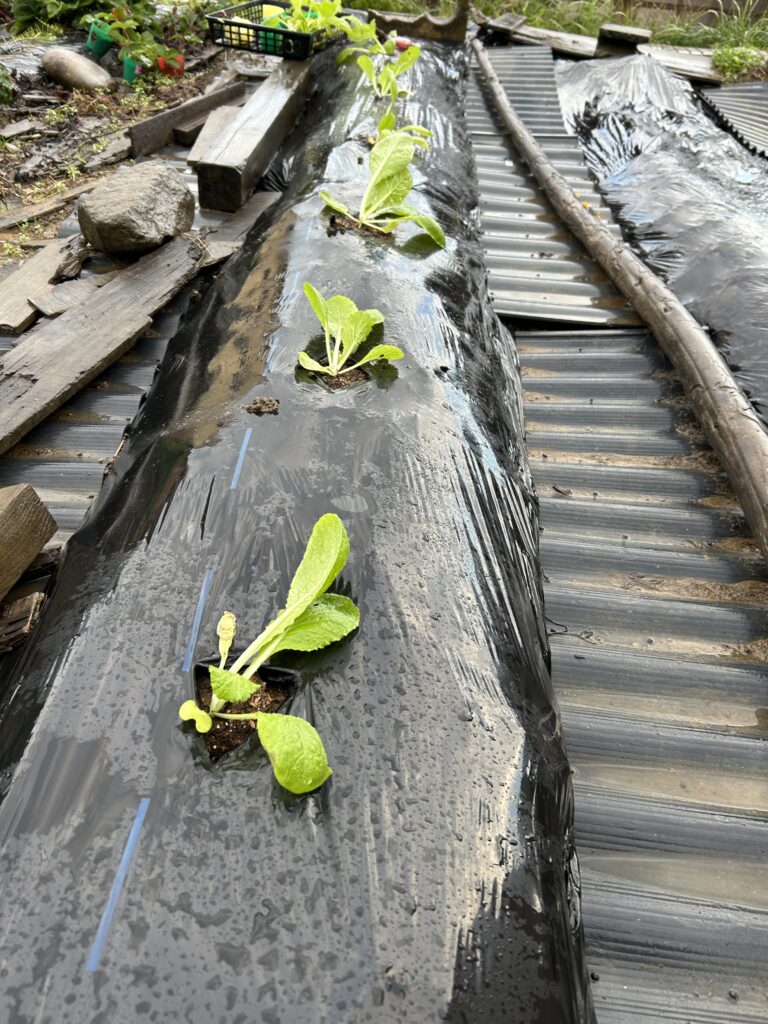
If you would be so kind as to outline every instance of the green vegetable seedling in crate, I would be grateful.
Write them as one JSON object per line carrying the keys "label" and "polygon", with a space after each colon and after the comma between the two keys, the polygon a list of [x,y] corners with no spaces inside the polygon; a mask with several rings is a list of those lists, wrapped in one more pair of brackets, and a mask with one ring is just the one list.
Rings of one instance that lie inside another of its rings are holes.
{"label": "green vegetable seedling in crate", "polygon": [[245,3],[223,9],[207,16],[213,43],[222,46],[281,56],[287,59],[305,60],[344,37],[344,19],[340,16],[341,0],[294,0],[290,3],[275,0],[269,3]]}

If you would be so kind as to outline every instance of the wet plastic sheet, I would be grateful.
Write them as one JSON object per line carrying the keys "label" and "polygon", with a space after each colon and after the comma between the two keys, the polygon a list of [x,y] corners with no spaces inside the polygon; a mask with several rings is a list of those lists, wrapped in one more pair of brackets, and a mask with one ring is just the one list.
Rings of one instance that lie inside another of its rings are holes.
{"label": "wet plastic sheet", "polygon": [[[419,62],[406,117],[434,130],[433,149],[417,170],[416,204],[438,216],[449,238],[445,253],[404,227],[394,243],[353,233],[328,237],[319,189],[354,199],[366,177],[364,138],[376,109],[355,67],[336,75],[329,58],[316,62],[320,87],[280,163],[292,184],[266,227],[231,261],[173,341],[132,436],[87,524],[72,540],[45,622],[6,690],[4,734],[21,746],[38,704],[45,702],[0,810],[4,982],[0,1018],[9,1024],[156,1022],[302,1024],[427,1024],[432,1021],[549,1024],[592,1020],[582,954],[570,780],[550,691],[537,554],[537,518],[523,451],[519,383],[512,340],[490,311],[474,218],[474,171],[459,106],[465,55],[433,47]],[[321,653],[284,658],[302,679],[288,710],[312,720],[325,740],[334,776],[317,794],[297,799],[280,790],[256,738],[213,767],[177,718],[178,703],[189,695],[191,666],[216,652],[216,620],[226,608],[239,614],[239,642],[251,639],[283,599],[313,522],[326,511],[336,511],[348,526],[352,550],[338,587],[357,601],[363,616],[358,636]],[[330,393],[296,374],[297,353],[319,329],[300,289],[308,279],[326,295],[334,288],[386,314],[386,340],[403,344],[407,357],[353,390]],[[245,408],[256,397],[278,398],[280,414],[254,417]]]}
{"label": "wet plastic sheet", "polygon": [[715,125],[696,101],[690,84],[676,78],[648,56],[636,56],[620,59],[558,64],[558,85],[565,119],[580,138],[589,163],[607,200],[617,209],[619,219],[651,267],[663,277],[696,318],[711,330],[713,339],[765,423],[768,419],[768,164]]}

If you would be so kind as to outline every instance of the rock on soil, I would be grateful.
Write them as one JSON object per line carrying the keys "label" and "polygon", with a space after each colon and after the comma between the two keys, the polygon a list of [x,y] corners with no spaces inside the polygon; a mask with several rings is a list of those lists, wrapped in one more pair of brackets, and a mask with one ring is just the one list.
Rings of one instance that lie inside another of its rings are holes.
{"label": "rock on soil", "polygon": [[116,84],[111,75],[92,60],[66,47],[56,46],[46,50],[42,58],[43,69],[50,78],[68,88],[88,92],[103,89],[112,89]]}
{"label": "rock on soil", "polygon": [[194,196],[179,173],[165,162],[153,160],[130,167],[122,167],[107,181],[81,200],[78,211],[78,219],[83,236],[98,250],[108,253],[138,253],[154,249],[167,240],[191,228],[194,219],[195,203]]}

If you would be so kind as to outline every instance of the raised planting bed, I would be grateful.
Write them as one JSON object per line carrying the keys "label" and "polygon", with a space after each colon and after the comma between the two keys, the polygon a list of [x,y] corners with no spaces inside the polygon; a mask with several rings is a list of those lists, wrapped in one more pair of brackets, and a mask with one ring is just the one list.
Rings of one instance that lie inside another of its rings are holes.
{"label": "raised planting bed", "polygon": [[[313,104],[275,160],[291,172],[287,192],[195,306],[169,348],[155,383],[86,527],[70,541],[59,580],[23,669],[8,681],[4,728],[10,751],[27,744],[0,809],[1,927],[15,938],[5,952],[3,1010],[9,1024],[45,1017],[40,991],[60,1024],[139,1014],[196,1024],[243,1019],[278,1024],[408,1024],[591,1021],[581,942],[570,775],[551,698],[537,550],[538,514],[524,453],[520,389],[513,341],[491,311],[476,226],[474,165],[460,107],[464,54],[428,47],[408,75],[408,119],[431,132],[428,148],[392,142],[401,155],[367,214],[391,213],[380,236],[351,230],[329,237],[325,192],[358,219],[373,174],[367,141],[384,112],[355,63],[337,72],[330,54],[311,62]],[[332,391],[296,374],[319,347],[338,376],[367,356],[372,378]],[[215,719],[233,713],[257,724],[216,760],[204,745]],[[257,706],[270,670],[294,674],[274,705]],[[441,228],[443,246],[423,229],[427,217]]]}

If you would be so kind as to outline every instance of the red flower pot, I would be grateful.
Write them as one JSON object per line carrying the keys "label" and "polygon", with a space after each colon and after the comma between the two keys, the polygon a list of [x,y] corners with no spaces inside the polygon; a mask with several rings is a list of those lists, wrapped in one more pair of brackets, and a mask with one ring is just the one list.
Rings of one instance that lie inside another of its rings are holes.
{"label": "red flower pot", "polygon": [[161,73],[170,77],[180,77],[184,72],[184,56],[180,55],[175,58],[158,57],[156,62],[158,68]]}

